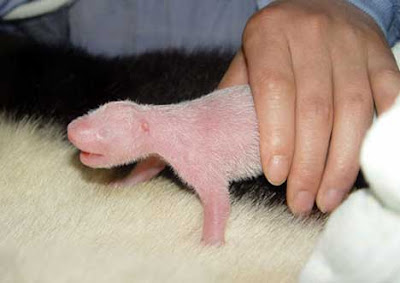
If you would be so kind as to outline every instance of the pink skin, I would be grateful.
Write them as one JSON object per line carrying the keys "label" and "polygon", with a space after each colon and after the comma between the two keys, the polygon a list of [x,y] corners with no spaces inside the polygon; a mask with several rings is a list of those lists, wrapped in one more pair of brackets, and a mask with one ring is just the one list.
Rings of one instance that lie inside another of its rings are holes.
{"label": "pink skin", "polygon": [[148,181],[160,173],[166,166],[165,162],[157,156],[150,156],[139,162],[132,170],[128,176],[121,180],[116,181],[111,184],[118,186],[132,186],[144,182]]}
{"label": "pink skin", "polygon": [[224,235],[230,208],[228,187],[230,181],[245,179],[262,174],[259,150],[259,140],[257,123],[252,96],[248,86],[239,86],[214,92],[199,99],[178,104],[158,106],[140,105],[130,101],[108,103],[96,110],[71,122],[68,128],[68,138],[81,151],[80,158],[82,163],[92,168],[107,168],[137,161],[141,161],[120,184],[133,185],[150,179],[159,173],[167,163],[173,168],[179,177],[196,191],[203,205],[204,214],[202,239],[205,244],[219,245],[224,243]]}

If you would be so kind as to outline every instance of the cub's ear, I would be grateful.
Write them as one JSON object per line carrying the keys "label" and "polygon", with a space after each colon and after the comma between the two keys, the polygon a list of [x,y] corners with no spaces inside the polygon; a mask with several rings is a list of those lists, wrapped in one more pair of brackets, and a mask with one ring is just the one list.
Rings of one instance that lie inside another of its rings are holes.
{"label": "cub's ear", "polygon": [[150,131],[150,127],[149,123],[145,120],[141,120],[140,122],[140,126],[143,132],[147,132],[146,133]]}

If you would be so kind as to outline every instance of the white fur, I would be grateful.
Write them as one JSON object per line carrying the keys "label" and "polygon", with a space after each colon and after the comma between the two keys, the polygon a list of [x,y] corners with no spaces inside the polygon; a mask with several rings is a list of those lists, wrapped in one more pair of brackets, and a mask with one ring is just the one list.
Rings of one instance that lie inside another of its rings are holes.
{"label": "white fur", "polygon": [[[375,123],[369,131],[364,141],[361,152],[361,166],[371,189],[370,191],[364,190],[353,193],[331,216],[311,257],[302,273],[300,281],[306,283],[345,282],[361,282],[365,283],[388,282],[400,282],[400,168],[399,164],[400,156],[400,96],[393,107],[387,112],[377,119]],[[398,63],[400,58],[400,44],[394,50]]]}
{"label": "white fur", "polygon": [[159,178],[151,182],[132,187],[114,189],[104,184],[109,177],[109,170],[94,170],[82,166],[74,149],[61,139],[54,129],[36,129],[32,123],[7,123],[0,118],[0,282],[83,282],[87,283],[116,282],[294,282],[311,250],[322,225],[322,221],[303,222],[294,219],[284,206],[268,207],[259,207],[245,200],[233,204],[227,231],[227,243],[222,247],[204,247],[199,241],[202,224],[201,204],[194,194],[181,190],[167,180]]}

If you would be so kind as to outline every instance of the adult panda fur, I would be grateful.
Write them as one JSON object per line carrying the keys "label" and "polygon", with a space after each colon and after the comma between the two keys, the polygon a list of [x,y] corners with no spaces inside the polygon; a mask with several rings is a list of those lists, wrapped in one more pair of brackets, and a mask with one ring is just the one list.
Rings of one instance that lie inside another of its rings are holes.
{"label": "adult panda fur", "polygon": [[0,103],[4,111],[0,124],[0,190],[0,282],[188,282],[294,282],[313,246],[324,220],[318,213],[307,219],[295,219],[284,205],[285,186],[273,187],[261,176],[253,180],[232,184],[233,201],[232,212],[227,231],[226,246],[219,248],[199,246],[201,223],[201,207],[194,194],[187,192],[169,172],[154,181],[133,187],[112,189],[106,183],[116,176],[111,170],[93,170],[80,165],[75,149],[65,141],[65,126],[68,122],[107,101],[128,98],[142,103],[159,104],[173,103],[198,97],[214,90],[232,58],[233,52],[201,51],[190,54],[177,50],[110,59],[88,55],[83,51],[68,47],[45,46],[7,35],[0,35]]}

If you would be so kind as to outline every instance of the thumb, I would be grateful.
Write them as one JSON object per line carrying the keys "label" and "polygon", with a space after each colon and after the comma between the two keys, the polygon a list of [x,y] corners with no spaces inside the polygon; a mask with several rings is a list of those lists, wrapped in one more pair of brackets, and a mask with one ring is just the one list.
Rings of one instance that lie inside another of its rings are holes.
{"label": "thumb", "polygon": [[217,88],[220,89],[236,85],[239,85],[248,84],[247,68],[244,56],[242,51],[240,49],[236,54],[230,65],[228,69],[224,75]]}

